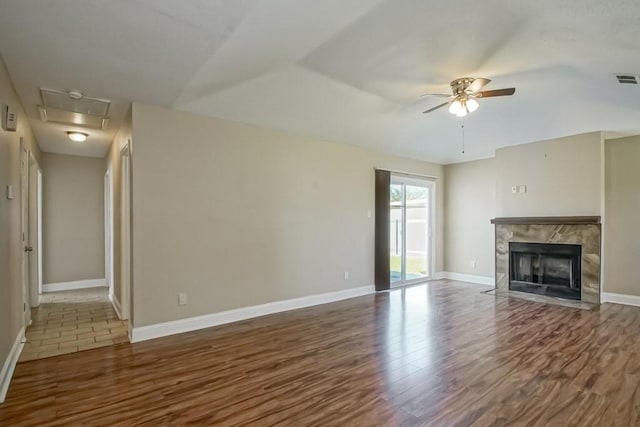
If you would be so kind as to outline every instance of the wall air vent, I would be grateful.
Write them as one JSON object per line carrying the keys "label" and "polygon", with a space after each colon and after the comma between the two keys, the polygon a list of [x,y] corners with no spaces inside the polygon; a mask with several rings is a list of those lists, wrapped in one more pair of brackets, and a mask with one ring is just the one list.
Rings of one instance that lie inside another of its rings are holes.
{"label": "wall air vent", "polygon": [[106,129],[109,123],[108,113],[111,102],[107,100],[88,97],[77,91],[69,91],[67,92],[40,88],[42,104],[38,106],[41,119],[44,122],[49,122],[95,129]]}
{"label": "wall air vent", "polygon": [[640,83],[640,76],[631,74],[616,74],[617,81],[621,84],[634,84],[636,85]]}

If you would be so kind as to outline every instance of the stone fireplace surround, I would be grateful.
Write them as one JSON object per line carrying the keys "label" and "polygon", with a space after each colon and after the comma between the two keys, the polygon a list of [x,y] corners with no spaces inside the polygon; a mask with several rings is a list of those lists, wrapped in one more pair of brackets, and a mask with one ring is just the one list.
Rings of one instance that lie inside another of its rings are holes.
{"label": "stone fireplace surround", "polygon": [[492,219],[491,223],[495,225],[495,258],[496,262],[495,271],[495,283],[496,291],[509,292],[509,242],[567,244],[577,244],[582,246],[581,273],[581,302],[600,304],[601,282],[601,222],[599,216],[587,217],[583,215],[573,217],[517,217]]}

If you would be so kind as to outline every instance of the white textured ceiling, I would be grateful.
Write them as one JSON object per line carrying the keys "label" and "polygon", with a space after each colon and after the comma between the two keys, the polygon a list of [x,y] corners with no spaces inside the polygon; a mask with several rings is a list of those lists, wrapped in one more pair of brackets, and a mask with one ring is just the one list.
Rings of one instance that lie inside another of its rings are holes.
{"label": "white textured ceiling", "polygon": [[[640,74],[640,1],[571,0],[557,1],[461,0],[181,0],[0,0],[0,49],[44,151],[102,156],[120,123],[130,101],[138,101],[301,133],[332,141],[354,144],[382,151],[444,163],[487,157],[498,147],[597,130],[626,134],[640,133],[640,86],[622,86],[614,79],[614,73]],[[40,123],[37,115],[38,87],[81,90],[90,96],[114,100],[109,131],[93,135],[84,146],[69,144],[62,128]],[[419,99],[422,92],[448,92],[448,81],[464,76],[492,78],[490,89],[515,86],[517,90],[513,97],[480,99],[480,109],[465,119],[466,154],[461,154],[461,121],[443,109],[424,116],[421,111],[437,104],[440,99]]]}

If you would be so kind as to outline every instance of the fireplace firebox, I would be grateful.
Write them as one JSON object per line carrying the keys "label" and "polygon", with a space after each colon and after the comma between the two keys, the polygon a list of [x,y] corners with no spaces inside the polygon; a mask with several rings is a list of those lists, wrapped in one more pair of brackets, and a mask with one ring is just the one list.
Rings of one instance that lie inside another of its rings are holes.
{"label": "fireplace firebox", "polygon": [[576,300],[581,300],[581,255],[582,249],[581,245],[565,244],[552,244],[509,242],[509,290],[518,291]]}

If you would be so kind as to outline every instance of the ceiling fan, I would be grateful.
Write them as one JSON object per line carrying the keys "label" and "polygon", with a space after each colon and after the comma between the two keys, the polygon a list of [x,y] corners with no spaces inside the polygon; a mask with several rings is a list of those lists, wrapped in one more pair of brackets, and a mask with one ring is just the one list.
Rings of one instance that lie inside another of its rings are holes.
{"label": "ceiling fan", "polygon": [[428,96],[445,97],[450,98],[445,102],[423,112],[424,113],[429,113],[450,104],[449,112],[459,117],[463,117],[477,109],[479,105],[476,99],[500,96],[509,96],[515,94],[515,88],[509,88],[484,91],[480,90],[492,81],[490,79],[465,77],[453,80],[450,84],[453,95],[443,94],[425,94],[421,96],[425,97]]}

